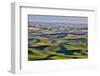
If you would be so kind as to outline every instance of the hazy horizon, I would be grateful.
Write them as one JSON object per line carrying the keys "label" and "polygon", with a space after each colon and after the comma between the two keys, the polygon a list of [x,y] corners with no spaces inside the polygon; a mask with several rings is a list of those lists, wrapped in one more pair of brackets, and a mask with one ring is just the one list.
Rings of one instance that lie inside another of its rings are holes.
{"label": "hazy horizon", "polygon": [[80,17],[76,16],[78,17],[74,16],[54,16],[40,15],[28,15],[28,22],[41,22],[54,23],[70,23],[74,24],[75,23],[88,24],[88,18],[86,17]]}

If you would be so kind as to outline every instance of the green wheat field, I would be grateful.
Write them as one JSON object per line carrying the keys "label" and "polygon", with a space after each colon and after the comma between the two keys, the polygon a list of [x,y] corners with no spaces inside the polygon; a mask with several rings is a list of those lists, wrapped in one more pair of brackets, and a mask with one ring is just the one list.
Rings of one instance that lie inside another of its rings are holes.
{"label": "green wheat field", "polygon": [[68,59],[81,59],[88,58],[88,34],[87,30],[88,31],[87,25],[84,21],[84,23],[63,23],[51,22],[53,23],[49,22],[35,22],[29,21],[28,24],[28,61],[45,60],[51,60]]}

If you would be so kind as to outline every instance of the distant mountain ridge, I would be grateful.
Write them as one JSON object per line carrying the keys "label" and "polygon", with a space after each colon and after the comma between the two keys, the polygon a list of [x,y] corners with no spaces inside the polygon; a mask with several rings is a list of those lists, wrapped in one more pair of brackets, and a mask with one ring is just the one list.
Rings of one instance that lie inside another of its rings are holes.
{"label": "distant mountain ridge", "polygon": [[64,23],[54,22],[56,23],[52,22],[54,23],[46,22],[28,22],[29,25],[38,24],[63,24],[76,25],[89,25],[85,23]]}

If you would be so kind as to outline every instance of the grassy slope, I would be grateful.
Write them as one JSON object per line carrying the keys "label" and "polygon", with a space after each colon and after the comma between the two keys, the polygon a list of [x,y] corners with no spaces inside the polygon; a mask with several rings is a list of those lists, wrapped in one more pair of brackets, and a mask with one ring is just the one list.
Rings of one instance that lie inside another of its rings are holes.
{"label": "grassy slope", "polygon": [[[59,59],[66,59],[81,58],[87,58],[87,55],[83,55],[78,53],[76,53],[73,55],[66,55],[59,53],[57,53],[54,51],[59,49],[59,46],[57,46],[63,42],[63,40],[59,40],[52,44],[50,40],[45,38],[39,37],[38,37],[36,38],[34,38],[30,40],[34,40],[38,38],[38,39],[41,39],[41,42],[33,43],[32,45],[33,47],[42,46],[49,45],[47,46],[51,47],[44,50],[38,50],[33,48],[29,48],[29,51],[33,52],[31,53],[33,54],[29,54],[28,57],[29,60],[34,60],[35,58],[35,60],[47,58],[49,54],[50,55],[56,55],[48,58],[50,59],[54,59],[52,60]],[[87,44],[85,43],[81,43],[83,42],[77,43],[69,42],[65,45],[64,46],[69,50],[81,50],[86,51],[87,49]],[[73,35],[69,34],[65,37],[63,38],[66,39],[74,39],[83,38],[87,38],[87,35]]]}

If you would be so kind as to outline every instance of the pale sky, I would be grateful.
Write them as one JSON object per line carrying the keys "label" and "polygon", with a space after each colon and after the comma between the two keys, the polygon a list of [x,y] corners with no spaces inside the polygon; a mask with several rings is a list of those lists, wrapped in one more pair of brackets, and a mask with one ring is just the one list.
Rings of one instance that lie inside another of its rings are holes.
{"label": "pale sky", "polygon": [[57,23],[75,23],[88,24],[88,18],[86,17],[72,16],[53,16],[39,15],[28,15],[28,22],[47,22],[54,23],[52,22]]}

